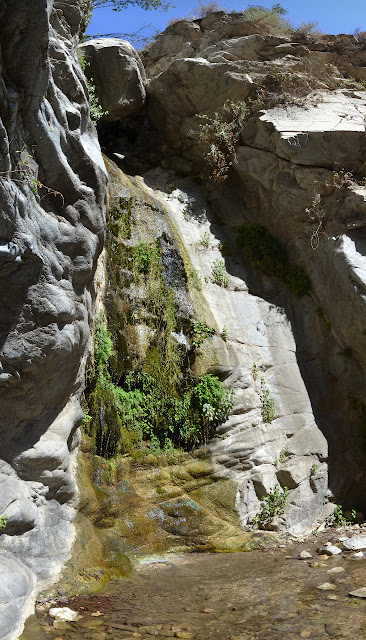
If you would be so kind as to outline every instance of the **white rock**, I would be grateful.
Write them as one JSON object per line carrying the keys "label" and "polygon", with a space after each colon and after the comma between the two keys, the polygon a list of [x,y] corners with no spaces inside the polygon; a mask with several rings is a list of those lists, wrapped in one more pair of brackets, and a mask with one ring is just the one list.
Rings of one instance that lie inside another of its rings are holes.
{"label": "white rock", "polygon": [[322,590],[334,590],[336,589],[336,585],[328,582],[325,582],[318,586],[317,589]]}
{"label": "white rock", "polygon": [[350,538],[346,539],[342,541],[342,545],[343,549],[348,550],[358,550],[366,548],[366,535],[362,533],[362,535],[353,536]]}
{"label": "white rock", "polygon": [[362,587],[360,588],[355,590],[349,593],[350,596],[362,598],[366,598],[366,587]]}
{"label": "white rock", "polygon": [[338,547],[335,546],[330,543],[328,543],[323,546],[325,547],[320,548],[318,552],[320,554],[325,554],[331,556],[338,555],[342,553],[342,550]]}
{"label": "white rock", "polygon": [[304,550],[303,550],[299,553],[298,558],[301,559],[308,559],[312,558],[312,556],[308,551]]}
{"label": "white rock", "polygon": [[333,567],[326,572],[329,574],[337,574],[345,571],[346,570],[342,567]]}
{"label": "white rock", "polygon": [[364,553],[361,551],[357,552],[356,552],[350,557],[355,558],[360,558],[364,557]]}
{"label": "white rock", "polygon": [[49,615],[57,620],[62,621],[68,622],[77,620],[79,617],[79,613],[67,607],[62,607],[64,608],[51,608],[49,611]]}

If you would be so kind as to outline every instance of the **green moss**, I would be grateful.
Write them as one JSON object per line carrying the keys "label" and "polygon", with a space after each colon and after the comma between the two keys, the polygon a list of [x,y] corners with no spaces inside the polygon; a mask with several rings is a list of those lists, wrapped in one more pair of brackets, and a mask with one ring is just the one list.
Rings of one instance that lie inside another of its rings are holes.
{"label": "green moss", "polygon": [[253,223],[239,229],[238,243],[245,251],[249,260],[255,269],[270,276],[276,276],[283,280],[294,293],[299,296],[307,294],[310,289],[310,283],[303,268],[298,265],[290,265],[285,251],[279,242],[261,225]]}

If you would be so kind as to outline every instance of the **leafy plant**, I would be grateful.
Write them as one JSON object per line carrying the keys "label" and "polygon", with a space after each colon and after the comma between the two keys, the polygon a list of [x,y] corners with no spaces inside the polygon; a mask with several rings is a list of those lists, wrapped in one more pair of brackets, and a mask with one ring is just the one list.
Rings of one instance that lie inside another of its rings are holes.
{"label": "leafy plant", "polygon": [[94,361],[95,379],[105,382],[107,379],[107,366],[109,359],[113,354],[113,342],[111,334],[107,328],[104,316],[101,314],[97,322],[94,332]]}
{"label": "leafy plant", "polygon": [[229,334],[227,325],[224,325],[222,330],[221,333],[221,338],[226,342],[228,339]]}
{"label": "leafy plant", "polygon": [[254,361],[252,368],[252,375],[254,382],[257,379],[259,371],[256,363]]}
{"label": "leafy plant", "polygon": [[242,127],[249,114],[249,109],[244,101],[233,102],[227,101],[223,106],[220,111],[214,113],[213,116],[205,115],[196,116],[202,121],[199,125],[199,133],[200,149],[203,155],[203,159],[206,169],[209,178],[221,183],[227,178],[230,167],[233,161],[236,162],[236,156],[235,151]]}
{"label": "leafy plant", "polygon": [[266,423],[271,423],[275,417],[275,412],[274,399],[270,397],[270,392],[266,386],[264,378],[261,378],[260,385],[261,383],[261,404],[262,406],[261,410],[263,421]]}
{"label": "leafy plant", "polygon": [[253,519],[253,523],[260,528],[264,528],[270,524],[273,518],[284,514],[286,509],[289,494],[289,490],[286,486],[282,490],[279,484],[276,484],[273,490],[272,490],[265,496],[261,498],[262,505],[260,510]]}
{"label": "leafy plant", "polygon": [[193,321],[192,325],[193,329],[192,343],[195,348],[197,348],[203,343],[205,339],[215,334],[215,329],[209,326],[205,323],[201,321]]}
{"label": "leafy plant", "polygon": [[310,283],[303,268],[298,265],[290,265],[285,251],[279,242],[261,225],[253,223],[239,229],[238,245],[245,249],[248,258],[254,268],[270,276],[276,276],[280,278],[289,286],[290,290],[300,296],[308,293],[310,289]]}
{"label": "leafy plant", "polygon": [[149,270],[153,264],[156,265],[159,263],[160,258],[159,253],[159,249],[156,243],[148,243],[142,242],[137,245],[135,250],[133,260],[134,266],[138,272],[144,274],[148,274]]}
{"label": "leafy plant", "polygon": [[207,249],[210,247],[212,238],[210,233],[206,231],[202,236],[199,241],[199,244],[203,247]]}
{"label": "leafy plant", "polygon": [[79,52],[78,54],[80,66],[84,74],[89,94],[89,101],[90,117],[94,125],[96,126],[98,122],[104,115],[108,114],[108,111],[104,111],[102,107],[96,94],[96,89],[93,78],[87,78],[85,72],[89,64],[86,60],[83,53]]}
{"label": "leafy plant", "polygon": [[215,260],[212,266],[212,281],[213,283],[226,288],[229,283],[229,275],[226,270],[224,262],[219,260]]}
{"label": "leafy plant", "polygon": [[5,528],[8,520],[8,516],[5,514],[4,514],[0,516],[0,529]]}
{"label": "leafy plant", "polygon": [[282,449],[280,453],[279,459],[281,463],[287,462],[286,461],[287,457],[286,453],[284,449]]}
{"label": "leafy plant", "polygon": [[336,505],[336,506],[332,514],[327,518],[326,523],[328,526],[333,527],[346,526],[350,525],[354,523],[356,519],[356,512],[354,509],[349,512],[344,513],[341,505]]}

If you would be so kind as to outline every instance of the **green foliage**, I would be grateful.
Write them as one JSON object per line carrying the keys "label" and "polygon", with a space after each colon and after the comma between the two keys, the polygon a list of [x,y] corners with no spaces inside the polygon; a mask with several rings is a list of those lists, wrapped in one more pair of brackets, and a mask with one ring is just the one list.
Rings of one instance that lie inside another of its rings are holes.
{"label": "green foliage", "polygon": [[264,528],[270,524],[273,518],[284,514],[286,509],[289,493],[289,489],[285,486],[282,491],[280,485],[276,484],[273,490],[268,493],[268,495],[261,498],[262,505],[260,510],[253,520],[253,524],[257,525],[260,528]]}
{"label": "green foliage", "polygon": [[139,432],[141,438],[148,439],[154,443],[155,448],[168,449],[173,446],[178,447],[188,448],[206,440],[215,426],[226,420],[233,406],[234,400],[234,394],[231,388],[226,389],[216,376],[204,375],[192,388],[182,392],[180,396],[175,397],[169,394],[158,378],[139,371],[131,371],[126,375],[122,388],[117,388],[117,405],[122,424],[128,428],[133,428]]}
{"label": "green foliage", "polygon": [[225,388],[217,377],[210,374],[203,375],[199,382],[193,389],[193,405],[197,411],[196,419],[201,419],[201,436],[206,440],[210,433],[211,428],[220,424],[227,419],[234,405],[235,396],[232,388]]}
{"label": "green foliage", "polygon": [[263,421],[266,423],[271,423],[275,417],[275,412],[274,399],[270,397],[270,392],[266,386],[264,378],[261,378],[260,385],[261,383],[261,410]]}
{"label": "green foliage", "polygon": [[203,247],[207,249],[210,247],[212,238],[210,233],[206,231],[202,236],[199,241],[199,244]]}
{"label": "green foliage", "polygon": [[[98,122],[102,117],[108,113],[108,112],[103,111],[98,98],[96,94],[96,88],[93,79],[85,77],[86,82],[88,89],[89,95],[89,99],[90,117],[94,125],[96,126]],[[80,66],[85,76],[86,69],[90,64],[87,62],[83,53],[79,51],[78,55]]]}
{"label": "green foliage", "polygon": [[111,334],[106,326],[104,317],[100,316],[95,328],[94,335],[94,360],[95,376],[96,380],[101,380],[105,381],[107,378],[107,366],[109,359],[113,354],[113,342]]}
{"label": "green foliage", "polygon": [[256,380],[258,376],[259,371],[258,368],[257,364],[254,361],[252,368],[252,374],[253,380]]}
{"label": "green foliage", "polygon": [[270,9],[261,5],[249,5],[247,9],[243,13],[246,20],[254,22],[267,30],[271,33],[276,35],[287,34],[290,28],[290,25],[284,17],[286,15],[287,11],[281,4],[277,3]]}
{"label": "green foliage", "polygon": [[229,333],[227,325],[224,325],[222,330],[221,333],[221,337],[226,343],[227,339],[228,341]]}
{"label": "green foliage", "polygon": [[134,260],[134,265],[138,272],[144,274],[148,274],[153,265],[157,268],[160,260],[159,249],[156,243],[147,243],[141,242],[136,247],[133,260]]}
{"label": "green foliage", "polygon": [[280,453],[279,459],[281,463],[285,463],[287,458],[287,457],[286,453],[284,449],[282,449]]}
{"label": "green foliage", "polygon": [[354,524],[356,520],[356,512],[354,509],[348,512],[344,513],[341,505],[336,505],[336,506],[332,514],[326,519],[326,524],[331,527],[348,526]]}
{"label": "green foliage", "polygon": [[0,529],[5,528],[8,520],[8,516],[5,514],[0,516]]}
{"label": "green foliage", "polygon": [[205,339],[215,334],[215,329],[209,326],[205,323],[201,321],[193,321],[192,326],[193,332],[192,341],[193,347],[197,348],[203,343]]}
{"label": "green foliage", "polygon": [[229,283],[229,275],[226,270],[224,262],[219,260],[215,260],[212,266],[212,281],[213,283],[226,288]]}
{"label": "green foliage", "polygon": [[270,276],[276,276],[282,279],[289,286],[290,290],[300,296],[308,293],[310,289],[310,283],[303,268],[297,265],[293,265],[289,264],[287,256],[283,248],[277,240],[261,225],[254,223],[239,229],[238,245],[245,249],[248,258],[254,268]]}
{"label": "green foliage", "polygon": [[233,102],[227,101],[223,106],[219,112],[215,112],[213,116],[203,115],[196,116],[203,121],[199,126],[199,131],[200,149],[202,153],[202,157],[208,177],[220,183],[226,179],[232,162],[232,158],[236,161],[235,149],[244,123],[249,113],[249,109],[244,101]]}

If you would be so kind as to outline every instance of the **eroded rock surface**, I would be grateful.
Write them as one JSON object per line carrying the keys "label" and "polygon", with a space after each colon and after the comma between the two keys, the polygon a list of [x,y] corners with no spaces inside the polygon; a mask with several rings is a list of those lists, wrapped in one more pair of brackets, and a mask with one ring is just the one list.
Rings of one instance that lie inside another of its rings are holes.
{"label": "eroded rock surface", "polygon": [[8,595],[0,604],[1,638],[15,638],[26,610],[21,607],[33,591],[56,577],[68,553],[73,536],[72,507],[77,491],[72,469],[79,436],[78,428],[83,417],[79,402],[83,381],[94,295],[93,275],[104,236],[105,171],[95,131],[89,117],[87,90],[76,53],[79,36],[85,26],[86,4],[81,0],[14,2],[2,2],[0,12],[2,71],[0,82],[1,105],[0,230],[0,281],[2,302],[0,312],[0,388],[1,408],[0,431],[0,515],[9,516],[0,538],[2,585]]}

